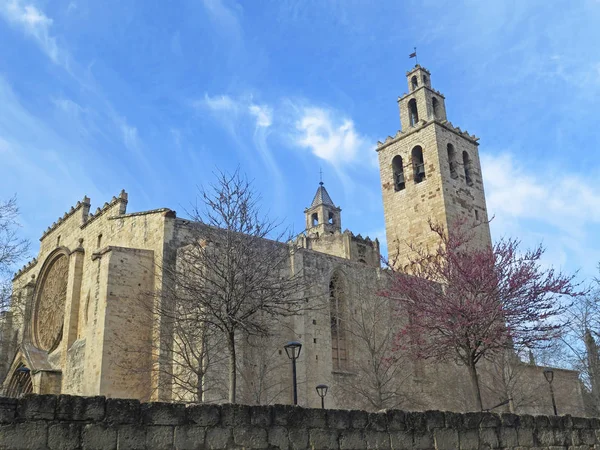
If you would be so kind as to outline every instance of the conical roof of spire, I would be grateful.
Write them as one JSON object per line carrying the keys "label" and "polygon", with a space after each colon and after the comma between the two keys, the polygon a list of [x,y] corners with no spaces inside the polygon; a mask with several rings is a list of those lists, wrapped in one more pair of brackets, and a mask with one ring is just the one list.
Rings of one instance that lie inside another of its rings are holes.
{"label": "conical roof of spire", "polygon": [[324,186],[324,182],[320,182],[316,193],[311,204],[310,208],[312,208],[322,204],[330,206],[335,207],[335,206],[330,196]]}

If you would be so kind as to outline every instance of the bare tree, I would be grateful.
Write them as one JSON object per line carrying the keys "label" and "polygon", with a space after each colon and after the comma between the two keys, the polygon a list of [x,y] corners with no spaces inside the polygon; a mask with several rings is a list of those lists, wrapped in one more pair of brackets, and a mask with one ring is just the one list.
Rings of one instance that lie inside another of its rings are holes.
{"label": "bare tree", "polygon": [[[289,237],[285,231],[279,231],[279,224],[266,218],[261,212],[258,197],[249,181],[237,171],[232,174],[218,172],[216,182],[200,192],[200,204],[192,209],[189,230],[189,244],[179,249],[176,268],[163,268],[169,282],[165,284],[171,287],[166,294],[166,301],[161,302],[159,315],[175,329],[186,329],[185,333],[201,341],[206,330],[221,336],[228,358],[228,400],[235,404],[237,390],[238,342],[245,336],[270,336],[267,318],[281,318],[297,314],[306,307],[304,278],[302,272],[295,272],[292,262],[294,247],[288,244]],[[198,362],[211,356],[199,354],[194,357]]]}
{"label": "bare tree", "polygon": [[5,310],[9,303],[11,292],[10,274],[16,264],[26,256],[29,250],[29,241],[19,237],[18,232],[19,225],[18,221],[19,211],[17,204],[16,196],[6,201],[0,202],[0,312]]}
{"label": "bare tree", "polygon": [[409,405],[413,408],[420,406],[417,398],[410,395],[411,372],[408,358],[403,358],[399,352],[394,352],[395,345],[394,340],[397,330],[394,326],[393,311],[394,306],[388,297],[374,296],[367,300],[361,301],[357,309],[350,315],[346,329],[351,338],[356,356],[353,360],[352,369],[355,375],[347,377],[336,389],[345,397],[351,396],[353,404],[360,403],[364,409],[373,410],[400,408]]}

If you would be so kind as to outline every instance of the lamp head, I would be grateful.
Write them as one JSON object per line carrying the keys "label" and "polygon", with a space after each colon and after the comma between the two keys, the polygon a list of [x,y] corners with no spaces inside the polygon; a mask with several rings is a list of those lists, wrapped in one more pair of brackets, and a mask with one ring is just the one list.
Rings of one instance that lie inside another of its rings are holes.
{"label": "lamp head", "polygon": [[543,373],[545,378],[548,383],[552,383],[554,374],[552,369],[545,369]]}
{"label": "lamp head", "polygon": [[301,351],[302,345],[300,342],[296,341],[289,341],[284,347],[285,350],[287,355],[290,359],[295,360],[299,357]]}
{"label": "lamp head", "polygon": [[316,390],[318,394],[321,398],[324,398],[326,395],[328,390],[328,386],[324,384],[320,384],[316,386]]}

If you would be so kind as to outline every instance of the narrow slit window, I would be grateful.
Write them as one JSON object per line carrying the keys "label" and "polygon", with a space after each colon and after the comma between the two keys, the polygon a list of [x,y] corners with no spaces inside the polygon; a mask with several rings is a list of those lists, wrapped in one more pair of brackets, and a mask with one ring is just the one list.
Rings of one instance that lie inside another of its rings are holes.
{"label": "narrow slit window", "polygon": [[441,118],[440,105],[440,104],[437,98],[433,96],[432,100],[432,104],[433,114],[434,118],[438,119]]}
{"label": "narrow slit window", "polygon": [[472,167],[471,160],[468,153],[465,151],[463,151],[463,163],[464,169],[465,181],[468,185],[472,185],[473,184],[472,177]]}
{"label": "narrow slit window", "polygon": [[416,76],[414,76],[411,78],[411,82],[412,90],[415,90],[418,86],[418,80]]}
{"label": "narrow slit window", "polygon": [[447,147],[448,162],[449,166],[450,174],[453,179],[457,178],[458,176],[456,168],[456,153],[454,148],[452,144],[448,144]]}

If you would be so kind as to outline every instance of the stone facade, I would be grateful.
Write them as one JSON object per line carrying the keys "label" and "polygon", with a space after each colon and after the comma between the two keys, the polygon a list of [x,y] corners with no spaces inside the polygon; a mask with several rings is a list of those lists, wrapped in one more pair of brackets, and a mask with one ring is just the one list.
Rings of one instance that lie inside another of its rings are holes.
{"label": "stone facade", "polygon": [[[122,192],[92,214],[86,196],[41,235],[39,255],[15,275],[13,303],[2,324],[0,348],[0,378],[6,395],[17,396],[27,393],[86,395],[168,401],[191,401],[173,382],[174,362],[168,347],[177,340],[167,320],[147,314],[147,302],[159,302],[167,284],[165,273],[177,266],[182,251],[190,244],[192,224],[166,208],[127,214],[127,194]],[[299,405],[314,407],[321,405],[314,386],[324,383],[331,387],[326,406],[375,410],[380,408],[470,410],[472,395],[464,368],[451,363],[414,363],[398,354],[397,371],[383,371],[372,362],[384,363],[394,347],[391,338],[404,320],[395,316],[391,305],[376,293],[386,286],[387,272],[381,268],[379,242],[342,229],[342,215],[321,182],[310,206],[305,210],[306,230],[294,240],[285,271],[304,274],[311,283],[302,295],[329,307],[311,309],[296,317],[272,319],[270,338],[239,337],[239,397],[244,404],[291,403],[290,366],[281,344],[295,339],[304,343],[298,362]],[[482,246],[491,244],[476,138],[446,121],[445,98],[431,87],[429,72],[418,66],[407,74],[410,92],[399,100],[403,131],[378,145],[388,248],[401,269],[407,265],[409,244],[424,248],[436,245],[427,221],[431,219],[447,226],[461,216],[478,223],[478,241]],[[511,396],[512,404],[499,407],[522,412],[549,413],[552,407],[541,367],[512,362],[513,383],[498,390],[498,379],[506,379],[506,366],[488,365],[482,373],[484,407],[492,408]],[[584,414],[577,372],[556,370],[554,384],[560,413]],[[215,388],[203,392],[203,402],[223,402],[226,398],[226,373],[218,362],[204,381]],[[223,349],[215,348],[216,356],[226,354]],[[448,158],[450,143],[455,159]]]}
{"label": "stone facade", "polygon": [[388,449],[475,450],[479,449],[532,450],[600,449],[600,420],[568,416],[558,416],[475,413],[462,414],[435,410],[416,412],[390,410],[373,413],[363,411],[309,409],[284,405],[262,406],[226,405],[192,405],[157,403],[141,403],[135,400],[109,399],[103,397],[45,396],[29,395],[18,399],[0,397],[0,448],[9,450],[34,449],[209,449],[283,449],[341,450]]}

